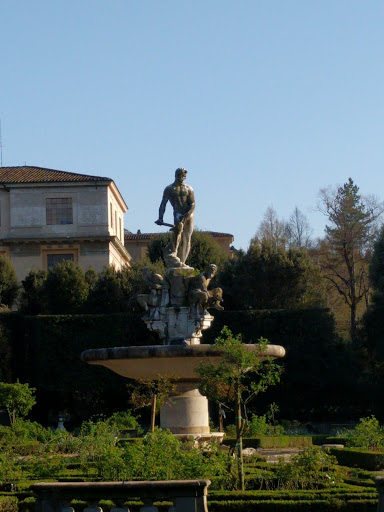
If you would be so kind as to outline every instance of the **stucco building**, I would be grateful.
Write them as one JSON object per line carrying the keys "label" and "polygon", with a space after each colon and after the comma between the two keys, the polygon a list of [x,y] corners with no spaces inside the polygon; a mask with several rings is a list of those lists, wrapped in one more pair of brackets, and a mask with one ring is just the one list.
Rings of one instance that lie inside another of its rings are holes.
{"label": "stucco building", "polygon": [[104,265],[113,264],[118,269],[129,264],[131,258],[124,245],[124,214],[128,208],[113,180],[106,177],[92,176],[30,166],[20,167],[0,167],[0,253],[8,254],[20,280],[24,278],[31,269],[47,269],[64,260],[76,261],[84,271],[91,267],[100,272]]}

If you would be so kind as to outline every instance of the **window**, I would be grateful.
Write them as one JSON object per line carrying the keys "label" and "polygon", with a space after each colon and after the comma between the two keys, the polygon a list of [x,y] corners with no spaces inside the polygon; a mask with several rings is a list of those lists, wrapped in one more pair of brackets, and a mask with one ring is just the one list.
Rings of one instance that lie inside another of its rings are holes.
{"label": "window", "polygon": [[111,227],[113,230],[113,210],[112,203],[110,203],[110,217]]}
{"label": "window", "polygon": [[72,198],[46,198],[46,221],[47,225],[69,224],[73,224],[73,217]]}
{"label": "window", "polygon": [[47,268],[48,270],[52,269],[55,265],[60,264],[66,261],[74,261],[74,254],[72,253],[61,253],[63,254],[57,253],[47,254],[47,255]]}
{"label": "window", "polygon": [[122,222],[120,217],[119,219],[119,235],[121,242],[122,240]]}

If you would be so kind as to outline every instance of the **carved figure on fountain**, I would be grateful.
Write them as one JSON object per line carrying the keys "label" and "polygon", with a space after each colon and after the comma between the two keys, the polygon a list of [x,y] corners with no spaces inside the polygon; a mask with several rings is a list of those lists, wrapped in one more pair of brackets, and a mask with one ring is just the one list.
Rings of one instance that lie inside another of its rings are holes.
{"label": "carved figure on fountain", "polygon": [[221,304],[223,302],[222,289],[218,287],[211,290],[207,290],[211,281],[215,276],[217,272],[217,266],[214,264],[210,264],[205,271],[201,273],[190,281],[190,287],[188,295],[189,304],[196,317],[199,317],[208,314],[208,309],[212,308],[220,310],[224,309]]}
{"label": "carved figure on fountain", "polygon": [[137,302],[148,314],[142,319],[147,320],[159,320],[161,317],[161,313],[165,313],[165,309],[169,303],[169,284],[161,275],[153,272],[149,267],[146,266],[142,268],[142,274],[144,281],[150,289],[149,293],[137,295]]}

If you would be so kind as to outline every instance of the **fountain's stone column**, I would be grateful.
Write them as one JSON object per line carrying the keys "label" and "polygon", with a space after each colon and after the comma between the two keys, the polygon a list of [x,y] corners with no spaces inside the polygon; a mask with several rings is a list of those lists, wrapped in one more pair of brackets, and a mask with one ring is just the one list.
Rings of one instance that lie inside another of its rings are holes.
{"label": "fountain's stone column", "polygon": [[210,434],[208,407],[208,401],[206,397],[201,395],[195,383],[186,383],[178,384],[177,388],[182,394],[170,397],[166,399],[160,411],[160,426],[164,429],[169,429],[172,433],[177,434],[191,435],[196,434]]}

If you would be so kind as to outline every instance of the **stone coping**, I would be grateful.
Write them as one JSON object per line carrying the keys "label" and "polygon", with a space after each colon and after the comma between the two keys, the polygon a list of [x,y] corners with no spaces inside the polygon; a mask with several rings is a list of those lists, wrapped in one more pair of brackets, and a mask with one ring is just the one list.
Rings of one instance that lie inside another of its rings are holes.
{"label": "stone coping", "polygon": [[[91,349],[82,352],[81,357],[82,361],[89,363],[89,362],[104,361],[114,359],[140,359],[163,358],[214,357],[220,357],[220,352],[212,345],[201,345],[182,346],[176,345],[135,346],[107,348]],[[285,357],[285,350],[282,346],[276,345],[267,345],[266,350],[261,353],[260,356],[267,356],[275,358]],[[256,351],[260,345],[254,344],[244,344],[249,351]]]}

